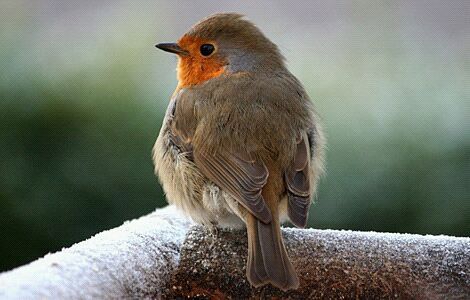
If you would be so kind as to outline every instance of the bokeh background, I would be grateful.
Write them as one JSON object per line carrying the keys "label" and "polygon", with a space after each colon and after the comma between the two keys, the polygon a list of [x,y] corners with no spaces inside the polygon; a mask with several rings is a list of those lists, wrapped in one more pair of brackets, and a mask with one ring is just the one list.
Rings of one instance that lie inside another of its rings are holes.
{"label": "bokeh background", "polygon": [[243,13],[258,24],[279,46],[287,58],[290,69],[305,85],[323,118],[329,142],[326,177],[322,180],[316,204],[311,208],[310,225],[316,228],[328,228],[468,236],[470,232],[470,100],[470,1],[464,1],[254,1],[121,1],[1,0],[0,6],[0,270],[6,270],[67,246],[165,205],[162,191],[154,176],[150,153],[158,132],[168,100],[175,86],[175,58],[154,48],[155,43],[175,40],[196,21],[212,12],[231,11]]}

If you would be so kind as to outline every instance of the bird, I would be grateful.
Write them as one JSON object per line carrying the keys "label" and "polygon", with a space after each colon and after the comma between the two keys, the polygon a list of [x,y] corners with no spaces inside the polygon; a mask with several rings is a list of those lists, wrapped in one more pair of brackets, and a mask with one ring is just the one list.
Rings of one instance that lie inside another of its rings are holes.
{"label": "bird", "polygon": [[287,69],[285,60],[277,45],[267,38],[258,27],[243,15],[236,13],[217,13],[204,18],[189,29],[177,42],[156,44],[157,48],[177,55],[177,86],[170,100],[159,134],[152,151],[155,170],[169,202],[191,217],[197,223],[225,228],[246,228],[248,243],[246,274],[249,283],[255,288],[270,284],[284,291],[299,288],[299,278],[287,253],[282,237],[281,224],[288,220],[298,228],[306,227],[310,205],[315,194],[318,181],[323,172],[325,140],[320,119],[306,91],[298,79]]}

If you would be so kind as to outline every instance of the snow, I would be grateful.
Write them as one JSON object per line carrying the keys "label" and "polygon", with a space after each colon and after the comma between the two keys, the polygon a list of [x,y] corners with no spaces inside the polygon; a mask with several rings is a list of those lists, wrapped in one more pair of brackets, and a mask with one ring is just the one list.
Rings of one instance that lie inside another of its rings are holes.
{"label": "snow", "polygon": [[170,206],[135,220],[126,222],[120,227],[103,232],[58,253],[50,254],[29,264],[8,272],[0,274],[0,299],[86,299],[93,298],[106,299],[129,298],[159,298],[169,277],[179,260],[179,250],[188,228],[193,224],[176,211],[174,207]]}

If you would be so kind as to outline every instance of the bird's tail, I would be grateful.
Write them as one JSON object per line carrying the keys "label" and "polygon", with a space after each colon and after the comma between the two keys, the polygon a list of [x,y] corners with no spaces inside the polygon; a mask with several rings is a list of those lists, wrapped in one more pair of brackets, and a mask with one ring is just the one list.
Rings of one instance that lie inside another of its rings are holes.
{"label": "bird's tail", "polygon": [[[299,280],[287,254],[282,238],[277,208],[277,203],[274,205],[269,205],[273,214],[273,218],[271,222],[267,224],[263,223],[252,215],[247,212],[246,223],[247,227],[248,243],[247,277],[251,284],[256,287],[269,283],[285,291],[291,289],[296,289],[299,285]],[[274,195],[262,195],[265,197],[276,196]]]}

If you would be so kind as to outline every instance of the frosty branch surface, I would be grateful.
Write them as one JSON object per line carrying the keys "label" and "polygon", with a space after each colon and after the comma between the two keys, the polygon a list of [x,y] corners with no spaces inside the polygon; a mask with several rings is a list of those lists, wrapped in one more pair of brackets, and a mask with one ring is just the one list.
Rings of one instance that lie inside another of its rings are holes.
{"label": "frosty branch surface", "polygon": [[470,295],[470,238],[324,230],[283,229],[283,234],[288,252],[299,275],[301,284],[299,289],[285,294],[271,287],[251,288],[245,277],[247,242],[245,230],[212,230],[199,226],[195,226],[170,206],[138,219],[128,222],[117,228],[103,232],[89,239],[57,253],[48,255],[30,264],[0,275],[0,299],[73,299],[172,298],[179,296],[201,296],[217,298],[280,297],[288,296],[293,299],[344,298],[456,298]]}
{"label": "frosty branch surface", "polygon": [[180,248],[191,222],[179,214],[174,207],[170,206],[162,209],[157,209],[154,213],[126,223],[119,227],[98,234],[93,237],[54,254],[50,254],[31,263],[0,275],[0,299],[117,299],[140,298],[159,298],[162,294],[163,288],[169,280],[171,275],[178,264]]}

